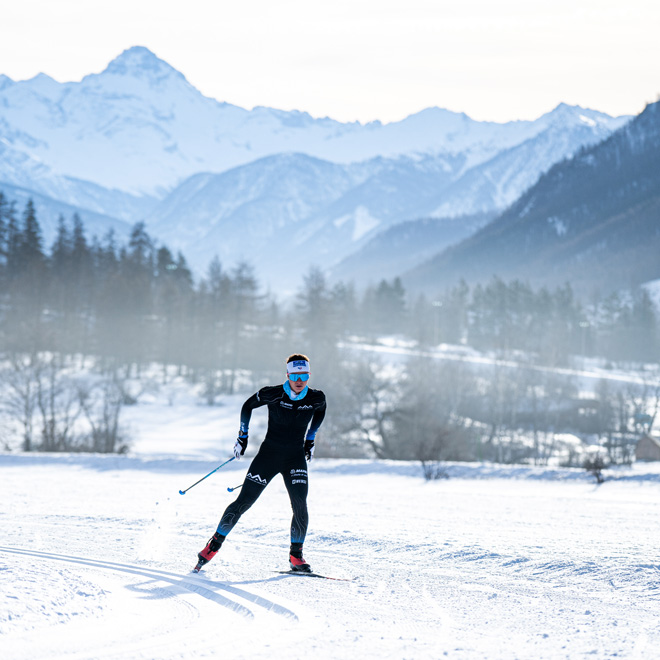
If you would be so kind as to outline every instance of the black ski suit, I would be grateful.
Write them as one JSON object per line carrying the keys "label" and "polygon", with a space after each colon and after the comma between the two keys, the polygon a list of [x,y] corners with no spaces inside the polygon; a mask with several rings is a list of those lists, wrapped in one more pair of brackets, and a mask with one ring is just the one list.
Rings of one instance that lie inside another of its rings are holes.
{"label": "black ski suit", "polygon": [[258,452],[250,465],[238,498],[226,508],[216,531],[225,537],[238,521],[242,514],[252,506],[275,475],[282,474],[290,500],[293,512],[291,528],[291,543],[303,544],[308,524],[307,498],[308,488],[308,476],[304,448],[305,439],[314,441],[315,435],[325,416],[326,406],[325,394],[321,391],[307,388],[303,394],[293,399],[289,397],[283,385],[261,388],[245,402],[241,410],[241,430],[247,433],[252,410],[264,405],[268,405],[268,425],[266,435]]}

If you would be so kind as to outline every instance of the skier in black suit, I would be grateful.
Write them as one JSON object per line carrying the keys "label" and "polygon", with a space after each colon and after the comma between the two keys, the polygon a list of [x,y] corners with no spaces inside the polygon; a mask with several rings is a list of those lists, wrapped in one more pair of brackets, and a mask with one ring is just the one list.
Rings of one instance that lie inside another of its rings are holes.
{"label": "skier in black suit", "polygon": [[238,498],[227,507],[213,536],[198,556],[197,571],[215,556],[228,534],[242,515],[252,506],[275,475],[282,474],[290,498],[293,514],[291,527],[290,566],[292,571],[311,572],[309,564],[304,560],[302,550],[308,524],[307,498],[308,490],[307,464],[313,457],[316,434],[325,416],[326,400],[323,392],[309,388],[307,384],[310,376],[309,358],[302,354],[293,354],[287,358],[287,379],[283,385],[264,387],[245,401],[241,409],[239,434],[234,447],[234,454],[237,459],[244,455],[248,442],[248,432],[252,409],[268,405],[268,423],[266,435],[257,454],[250,465]]}

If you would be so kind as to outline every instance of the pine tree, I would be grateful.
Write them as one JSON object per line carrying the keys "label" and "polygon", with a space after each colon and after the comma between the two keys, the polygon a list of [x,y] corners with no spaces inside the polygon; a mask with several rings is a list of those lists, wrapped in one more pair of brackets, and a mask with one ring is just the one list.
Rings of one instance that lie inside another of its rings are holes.
{"label": "pine tree", "polygon": [[167,277],[170,271],[175,269],[176,267],[172,253],[165,245],[164,247],[159,248],[156,255],[156,277],[161,280]]}
{"label": "pine tree", "polygon": [[15,202],[11,202],[5,216],[6,222],[5,257],[6,275],[6,279],[11,281],[17,277],[19,273],[20,263],[20,256],[21,234],[16,213]]}
{"label": "pine tree", "polygon": [[22,217],[22,231],[17,228],[13,213],[9,219],[7,269],[9,279],[7,288],[10,296],[9,302],[12,312],[6,319],[5,331],[9,344],[18,349],[33,351],[39,350],[44,342],[44,327],[42,321],[42,313],[47,293],[46,262],[42,249],[41,229],[37,220],[33,202],[29,199]]}
{"label": "pine tree", "polygon": [[8,229],[7,222],[9,215],[9,204],[3,193],[0,190],[0,290],[4,290],[6,285],[5,281],[6,275],[7,243],[7,239]]}
{"label": "pine tree", "polygon": [[320,375],[327,374],[333,370],[338,362],[336,351],[339,332],[334,299],[326,277],[322,270],[317,267],[311,267],[303,279],[303,283],[296,297],[296,310],[291,330],[291,334],[295,337],[295,333],[303,333],[305,351],[315,363],[315,373]]}
{"label": "pine tree", "polygon": [[76,212],[73,216],[73,228],[71,242],[71,254],[74,271],[79,277],[88,274],[89,268],[91,264],[91,253],[85,235],[85,229],[82,220]]}
{"label": "pine tree", "polygon": [[380,283],[376,289],[374,295],[374,302],[376,318],[376,327],[378,332],[389,334],[400,332],[403,328],[405,316],[405,291],[399,277],[396,277],[391,284],[384,279]]}
{"label": "pine tree", "polygon": [[3,193],[0,190],[0,268],[4,265],[4,261],[6,257],[7,224],[6,219],[8,216],[9,205]]}
{"label": "pine tree", "polygon": [[44,265],[44,255],[42,247],[43,242],[41,229],[38,222],[33,201],[31,199],[27,202],[23,217],[23,229],[20,242],[20,256],[24,266],[28,268],[32,266],[38,267]]}
{"label": "pine tree", "polygon": [[151,264],[153,256],[153,242],[146,231],[144,222],[138,222],[133,226],[130,237],[128,247],[128,256],[133,265],[142,269],[151,269]]}
{"label": "pine tree", "polygon": [[234,393],[237,370],[243,366],[248,356],[245,328],[246,324],[254,322],[257,310],[257,296],[258,285],[253,269],[247,262],[241,262],[233,269],[231,277],[228,334],[225,343],[230,371],[227,386],[228,393]]}
{"label": "pine tree", "polygon": [[174,271],[174,275],[181,292],[188,294],[191,292],[193,285],[193,278],[192,273],[183,254],[179,251],[177,255],[176,267]]}

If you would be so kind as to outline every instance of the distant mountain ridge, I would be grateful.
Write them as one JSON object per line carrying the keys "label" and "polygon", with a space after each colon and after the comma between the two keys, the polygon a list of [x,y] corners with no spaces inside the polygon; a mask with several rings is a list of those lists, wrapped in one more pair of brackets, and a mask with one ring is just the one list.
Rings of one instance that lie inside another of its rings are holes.
{"label": "distant mountain ridge", "polygon": [[310,263],[330,268],[366,245],[371,238],[401,222],[419,218],[486,217],[509,205],[555,163],[601,140],[628,121],[627,117],[613,118],[595,111],[563,105],[534,121],[499,123],[474,121],[466,115],[432,107],[395,123],[348,123],[262,107],[249,110],[202,96],[183,75],[144,47],[133,47],[120,54],[101,73],[85,76],[80,82],[60,83],[43,74],[19,83],[0,75],[0,181],[77,209],[84,219],[87,212],[125,222],[146,221],[150,233],[185,253],[199,271],[215,253],[230,266],[241,254],[254,262],[258,275],[268,281],[282,271],[274,246],[296,246]]}
{"label": "distant mountain ridge", "polygon": [[29,153],[57,173],[136,194],[158,195],[200,171],[222,172],[265,156],[285,152],[297,152],[343,164],[375,158],[417,153],[467,154],[466,165],[470,167],[531,138],[559,122],[564,124],[569,113],[588,124],[614,128],[626,121],[579,108],[567,113],[568,106],[563,106],[533,122],[521,121],[502,124],[474,121],[465,115],[432,107],[396,123],[344,124],[328,118],[315,120],[306,113],[288,112],[260,107],[250,111],[203,96],[179,72],[144,47],[132,47],[113,60],[102,73],[85,76],[80,82],[60,84],[42,73],[29,81],[11,82],[5,75],[0,92],[1,115],[0,137],[16,149]]}
{"label": "distant mountain ridge", "polygon": [[496,275],[507,278],[518,277],[540,284],[557,284],[572,281],[575,287],[586,291],[628,288],[660,277],[660,102],[648,105],[640,115],[600,144],[581,150],[574,158],[557,164],[506,211],[476,234],[406,274],[405,281],[415,288],[440,289],[462,278],[470,282],[482,281]]}
{"label": "distant mountain ridge", "polygon": [[444,248],[457,243],[474,233],[493,218],[488,215],[477,215],[452,218],[428,218],[400,222],[378,233],[359,249],[350,254],[331,269],[330,274],[333,281],[353,281],[357,286],[374,285],[382,279],[390,280],[412,269],[431,258]]}
{"label": "distant mountain ridge", "polygon": [[57,200],[69,206],[96,214],[106,215],[127,222],[132,222],[148,213],[159,200],[147,195],[135,195],[115,189],[109,189],[92,182],[58,174],[36,157],[13,148],[6,140],[0,138],[0,184],[34,191],[35,195]]}
{"label": "distant mountain ridge", "polygon": [[100,240],[112,231],[116,240],[124,242],[128,239],[132,225],[114,217],[109,216],[86,209],[82,210],[74,205],[69,204],[32,190],[0,182],[0,191],[9,203],[15,202],[15,211],[17,219],[21,217],[29,200],[32,200],[44,239],[44,250],[49,251],[57,231],[59,217],[61,216],[70,223],[74,214],[83,214],[82,218],[86,229],[88,239],[95,237]]}

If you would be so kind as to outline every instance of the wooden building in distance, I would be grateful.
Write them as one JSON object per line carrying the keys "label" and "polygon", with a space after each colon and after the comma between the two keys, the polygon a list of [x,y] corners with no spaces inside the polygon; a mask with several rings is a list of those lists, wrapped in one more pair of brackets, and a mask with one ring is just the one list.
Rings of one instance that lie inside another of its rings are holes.
{"label": "wooden building in distance", "polygon": [[660,438],[654,437],[649,434],[644,434],[638,442],[635,451],[635,457],[637,461],[660,461]]}

